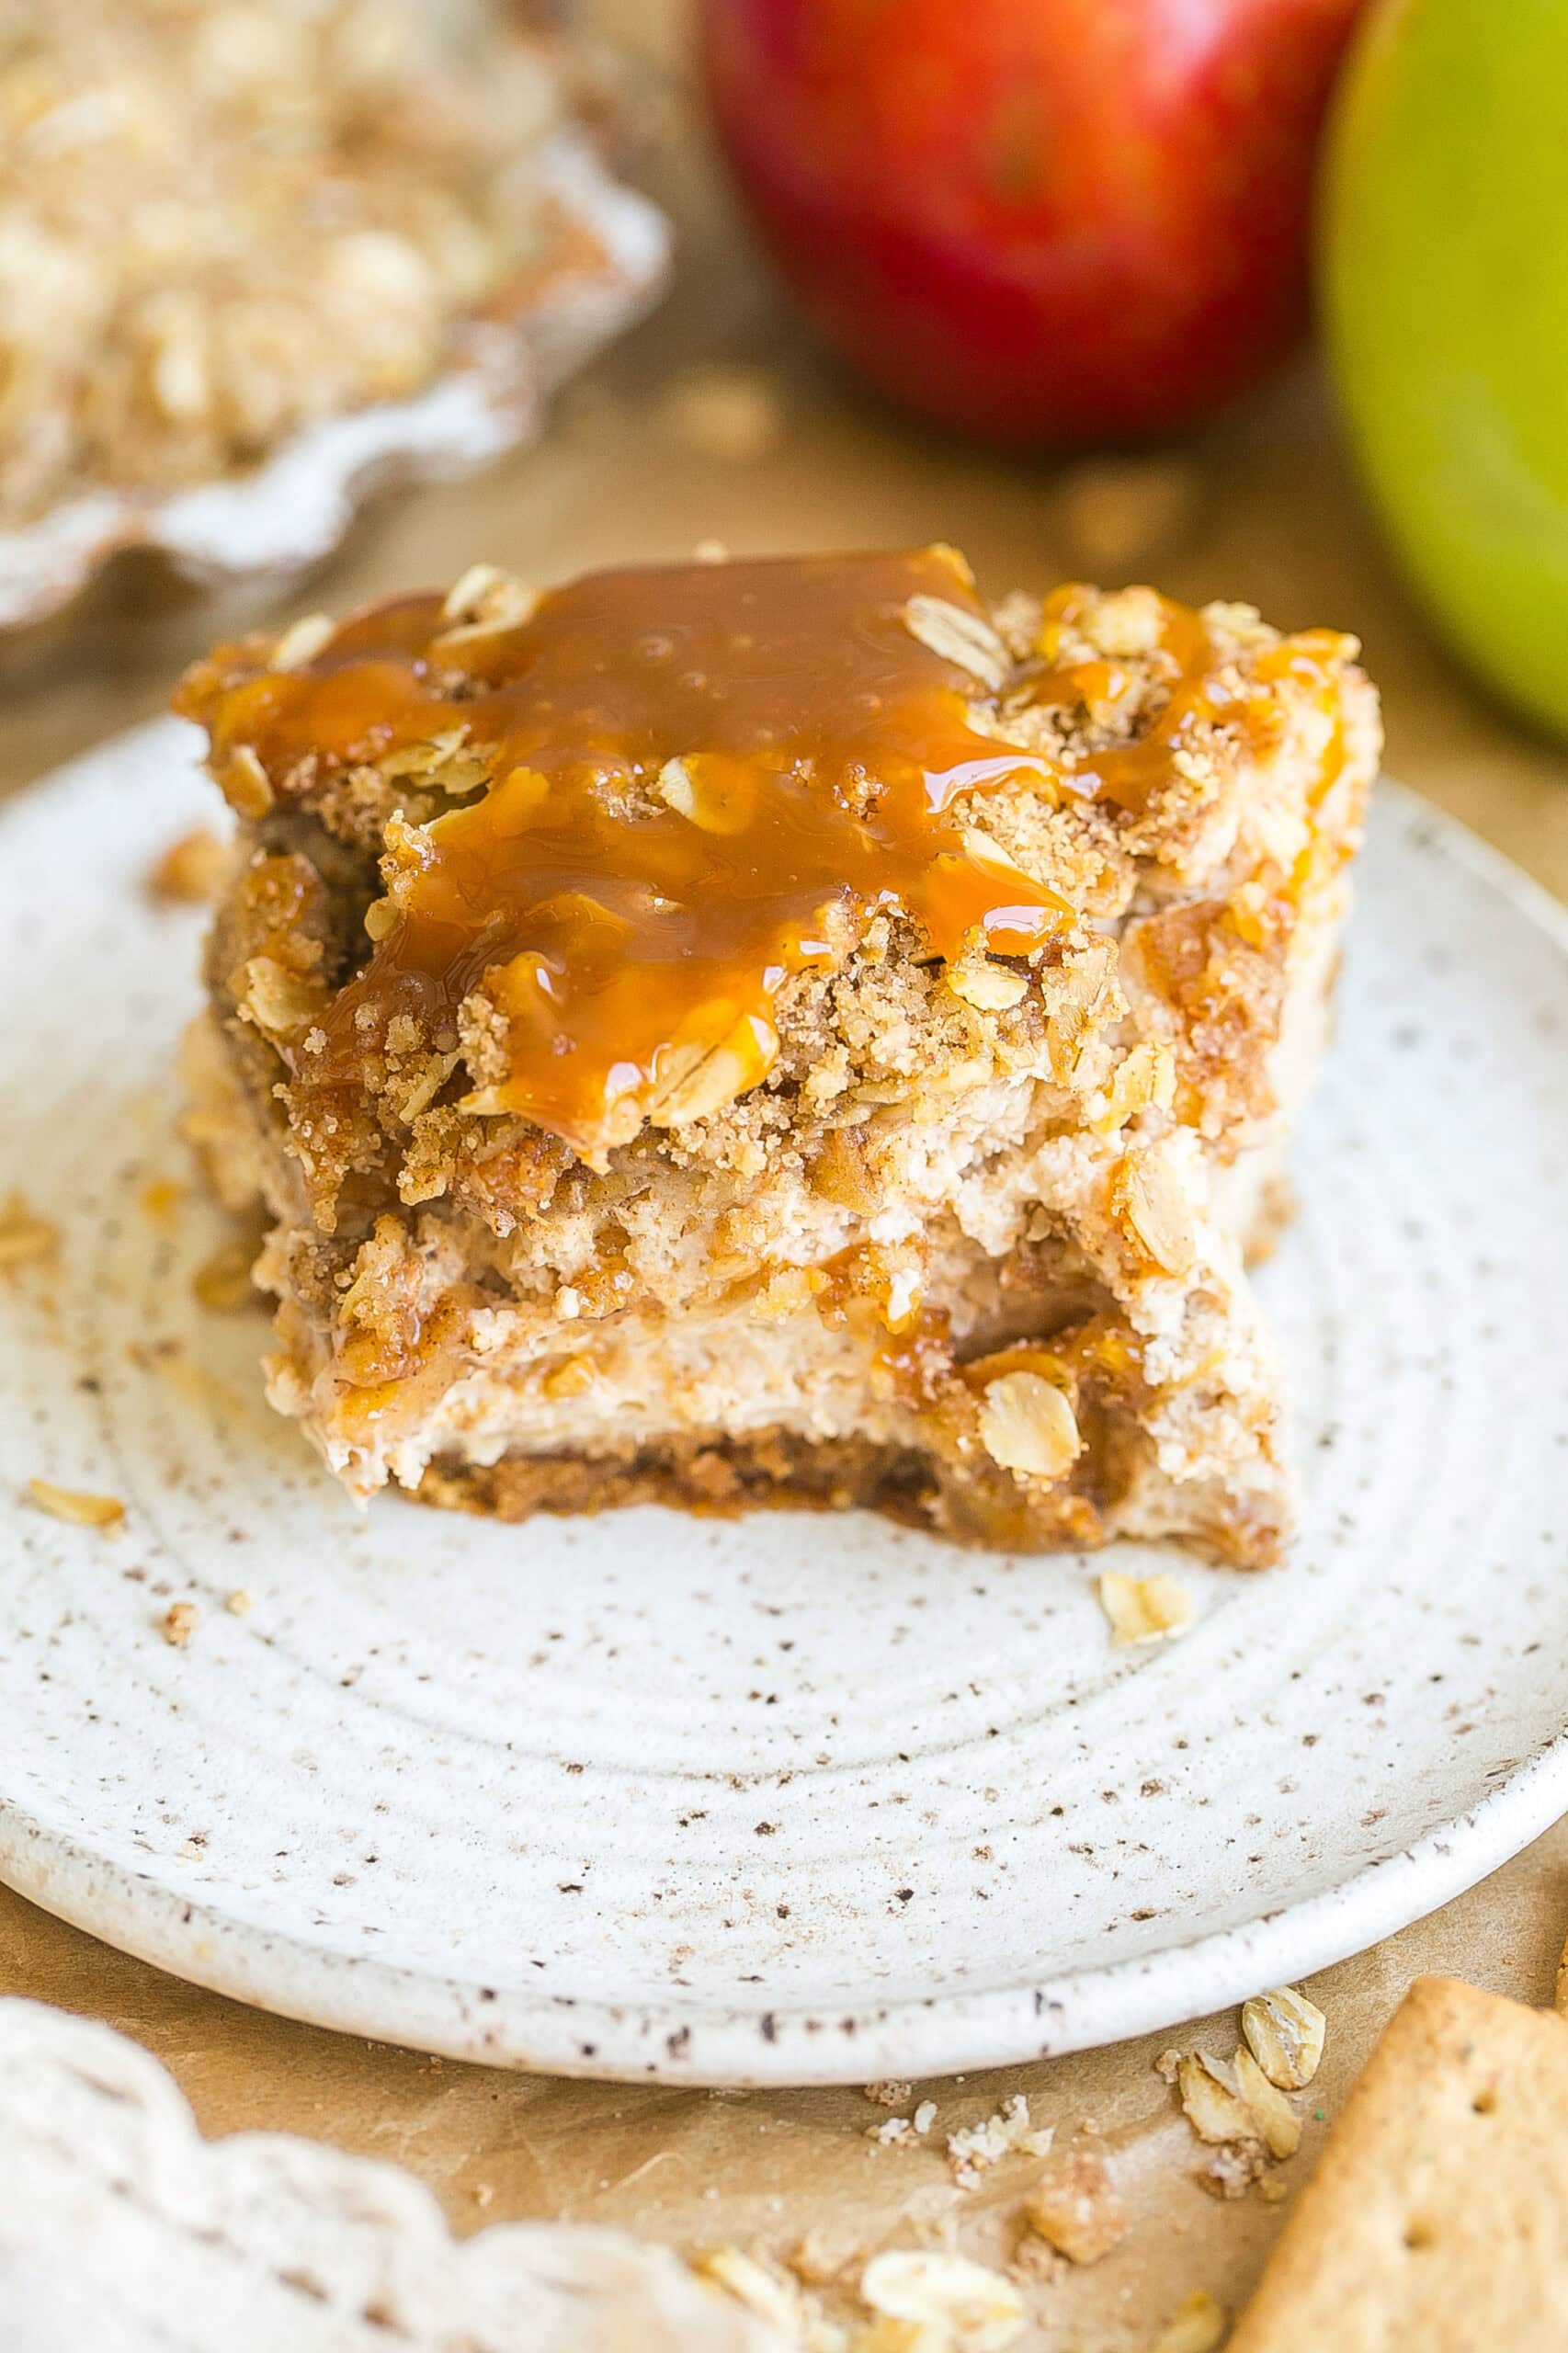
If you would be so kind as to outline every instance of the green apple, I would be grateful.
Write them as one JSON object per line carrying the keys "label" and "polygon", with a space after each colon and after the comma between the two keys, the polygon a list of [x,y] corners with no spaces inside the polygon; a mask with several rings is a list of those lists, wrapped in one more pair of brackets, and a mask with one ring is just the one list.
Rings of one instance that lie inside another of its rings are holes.
{"label": "green apple", "polygon": [[1339,93],[1329,136],[1321,234],[1321,290],[1330,358],[1366,483],[1418,591],[1461,653],[1514,706],[1568,733],[1568,0],[1382,0],[1364,20]]}

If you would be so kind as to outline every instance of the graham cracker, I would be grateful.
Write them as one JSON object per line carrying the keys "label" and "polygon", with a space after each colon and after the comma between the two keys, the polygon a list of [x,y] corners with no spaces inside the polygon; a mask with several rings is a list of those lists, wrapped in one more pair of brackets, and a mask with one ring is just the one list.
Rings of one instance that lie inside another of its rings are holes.
{"label": "graham cracker", "polygon": [[1231,2343],[1230,2353],[1561,2353],[1568,2344],[1568,2029],[1560,2018],[1436,1976],[1415,1983],[1375,2048]]}

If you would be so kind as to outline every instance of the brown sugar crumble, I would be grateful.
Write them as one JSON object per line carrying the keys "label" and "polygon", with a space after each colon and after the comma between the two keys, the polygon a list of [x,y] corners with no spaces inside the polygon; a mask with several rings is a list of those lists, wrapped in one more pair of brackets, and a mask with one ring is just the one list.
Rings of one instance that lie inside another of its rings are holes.
{"label": "brown sugar crumble", "polygon": [[[431,1502],[516,1518],[622,1501],[870,1505],[968,1540],[1029,1549],[1166,1534],[1242,1565],[1275,1558],[1290,1520],[1275,1367],[1243,1266],[1323,1038],[1346,881],[1380,745],[1375,700],[1346,638],[1323,630],[1282,637],[1239,605],[1186,610],[1145,587],[986,600],[952,549],[700,563],[603,573],[544,592],[479,564],[451,588],[220,649],[181,688],[242,832],[207,955],[211,1012],[189,1042],[187,1128],[228,1206],[264,1205],[273,1225],[256,1278],[280,1301],[268,1392],[359,1495],[391,1481]],[[1179,1593],[1142,1630],[1177,1631]]]}

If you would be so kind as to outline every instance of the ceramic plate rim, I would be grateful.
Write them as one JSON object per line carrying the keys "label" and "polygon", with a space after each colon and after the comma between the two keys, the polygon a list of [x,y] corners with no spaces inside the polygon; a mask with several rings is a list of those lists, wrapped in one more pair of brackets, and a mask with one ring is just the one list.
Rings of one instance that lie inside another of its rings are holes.
{"label": "ceramic plate rim", "polygon": [[[578,1997],[531,1998],[433,1973],[325,1950],[269,1934],[99,1856],[0,1798],[0,1881],[54,1916],[193,1985],[299,2022],[477,2063],[590,2079],[744,2088],[858,2084],[893,2075],[918,2082],[1109,2046],[1239,2004],[1271,1984],[1299,1981],[1370,1947],[1466,1892],[1545,1832],[1568,1807],[1568,1728],[1536,1748],[1477,1806],[1400,1852],[1367,1862],[1331,1887],[1259,1917],[1135,1958],[1023,1986],[895,2003],[827,2020],[783,2007],[757,2011],[667,2001],[638,2007]],[[596,2039],[596,2058],[581,2056],[585,2034]]]}

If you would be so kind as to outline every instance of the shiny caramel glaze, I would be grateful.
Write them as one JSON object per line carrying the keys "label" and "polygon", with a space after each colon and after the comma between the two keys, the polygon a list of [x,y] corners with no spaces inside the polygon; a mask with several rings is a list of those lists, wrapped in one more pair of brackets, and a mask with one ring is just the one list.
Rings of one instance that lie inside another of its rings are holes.
{"label": "shiny caramel glaze", "polygon": [[[245,676],[202,701],[217,769],[249,752],[271,778],[383,761],[404,748],[458,735],[490,779],[478,796],[388,841],[389,900],[370,911],[375,949],[314,1027],[285,1049],[297,1089],[349,1085],[367,1049],[400,1014],[456,1047],[458,1009],[481,990],[495,1011],[491,1066],[466,1108],[521,1114],[596,1162],[648,1120],[674,1125],[757,1082],[778,1051],[772,1003],[789,974],[839,967],[881,908],[916,921],[937,956],[1032,957],[1074,919],[1068,903],[954,821],[953,803],[1006,782],[1139,811],[1171,767],[1191,726],[1228,716],[1202,620],[1176,606],[1161,606],[1172,690],[1153,722],[1125,745],[1074,759],[1006,744],[996,681],[936,650],[909,626],[910,598],[935,598],[988,628],[968,571],[951,549],[656,567],[595,574],[547,594],[515,626],[454,632],[436,597],[397,599],[347,621],[302,668]],[[1049,600],[1035,656],[1008,667],[1001,693],[1037,703],[1116,700],[1115,664],[1056,665],[1052,647],[1073,620],[1072,588]]]}
{"label": "shiny caramel glaze", "polygon": [[[1176,676],[1168,699],[1154,722],[1126,743],[1073,762],[1070,771],[1076,790],[1136,814],[1142,813],[1159,786],[1170,778],[1176,755],[1189,748],[1198,730],[1233,715],[1237,699],[1214,669],[1211,642],[1199,614],[1169,599],[1161,597],[1162,650],[1175,665]],[[1039,651],[1047,666],[1028,682],[1029,698],[1034,703],[1112,708],[1132,691],[1135,665],[1103,659],[1062,664],[1057,658],[1059,642],[1095,592],[1070,583],[1055,590],[1043,606]]]}

